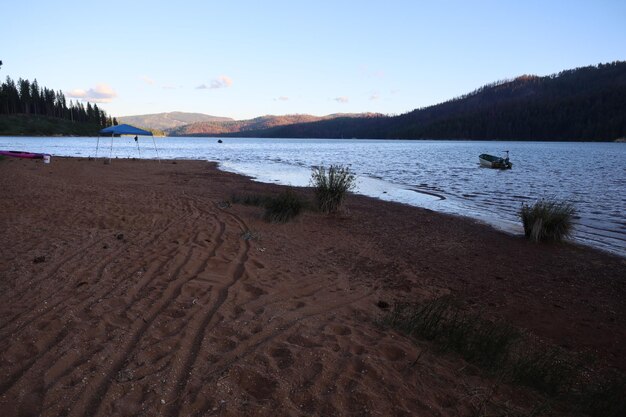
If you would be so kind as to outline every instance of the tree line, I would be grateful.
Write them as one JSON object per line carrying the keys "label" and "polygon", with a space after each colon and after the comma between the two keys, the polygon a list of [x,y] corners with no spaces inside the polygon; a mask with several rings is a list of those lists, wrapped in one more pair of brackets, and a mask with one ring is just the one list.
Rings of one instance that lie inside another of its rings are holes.
{"label": "tree line", "polygon": [[342,138],[420,139],[514,140],[607,141],[626,137],[626,62],[615,62],[567,70],[548,76],[526,75],[485,85],[472,92],[436,105],[417,109],[398,116],[372,116],[356,118],[341,118],[223,134],[223,136],[303,138]]}
{"label": "tree line", "polygon": [[7,76],[6,81],[0,85],[0,115],[13,115],[17,114],[36,115],[59,118],[76,122],[89,123],[104,127],[118,124],[116,119],[108,115],[95,104],[87,102],[86,106],[80,102],[67,101],[62,91],[55,91],[46,87],[40,87],[36,79],[32,83],[28,80],[20,78],[16,82]]}

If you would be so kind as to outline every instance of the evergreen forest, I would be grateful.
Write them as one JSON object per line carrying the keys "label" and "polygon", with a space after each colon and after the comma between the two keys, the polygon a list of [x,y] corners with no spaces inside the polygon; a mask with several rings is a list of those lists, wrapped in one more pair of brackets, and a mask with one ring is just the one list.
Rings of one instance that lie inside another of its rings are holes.
{"label": "evergreen forest", "polygon": [[[26,122],[36,126],[43,127],[44,132],[31,132],[43,134],[53,132],[46,132],[46,126],[53,125],[70,126],[74,124],[90,126],[86,131],[95,134],[101,128],[117,124],[117,120],[108,115],[95,104],[87,102],[86,106],[80,102],[68,102],[63,92],[40,86],[36,79],[32,82],[21,78],[16,81],[7,76],[5,83],[0,84],[0,120],[4,119],[6,123],[0,123],[0,134],[10,134]],[[85,131],[85,126],[78,131]],[[61,123],[64,120],[71,123]],[[27,128],[25,133],[29,133]]]}
{"label": "evergreen forest", "polygon": [[609,141],[626,138],[626,62],[614,62],[562,71],[557,74],[545,76],[523,75],[514,79],[499,81],[482,87],[472,92],[436,105],[418,109],[398,116],[387,116],[372,114],[361,117],[341,117],[307,123],[298,123],[257,130],[219,134],[225,136],[301,138],[439,139],[488,140],[589,141]]}

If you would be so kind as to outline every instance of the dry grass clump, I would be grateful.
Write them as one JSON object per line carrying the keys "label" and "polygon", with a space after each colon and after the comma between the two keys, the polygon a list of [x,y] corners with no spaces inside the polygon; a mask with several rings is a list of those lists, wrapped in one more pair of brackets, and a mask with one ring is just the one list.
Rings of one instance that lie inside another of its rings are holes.
{"label": "dry grass clump", "polygon": [[573,218],[575,214],[575,208],[571,203],[548,200],[541,200],[532,205],[523,204],[520,210],[519,215],[522,221],[526,237],[532,241],[538,242],[543,241],[560,241],[569,236],[573,230]]}
{"label": "dry grass clump", "polygon": [[294,218],[301,212],[306,204],[303,200],[291,191],[286,191],[277,196],[269,199],[268,199],[265,205],[264,219],[272,223],[285,223]]}
{"label": "dry grass clump", "polygon": [[354,189],[356,185],[356,176],[352,173],[348,167],[337,165],[331,165],[328,169],[323,166],[312,168],[311,183],[314,189],[317,205],[319,210],[325,213],[333,213],[338,211],[344,200],[346,193]]}
{"label": "dry grass clump", "polygon": [[235,195],[231,196],[231,201],[236,204],[240,204],[256,206],[266,208],[263,217],[266,221],[273,223],[285,223],[294,218],[307,206],[307,202],[291,191],[287,190],[276,196],[252,194],[246,195]]}

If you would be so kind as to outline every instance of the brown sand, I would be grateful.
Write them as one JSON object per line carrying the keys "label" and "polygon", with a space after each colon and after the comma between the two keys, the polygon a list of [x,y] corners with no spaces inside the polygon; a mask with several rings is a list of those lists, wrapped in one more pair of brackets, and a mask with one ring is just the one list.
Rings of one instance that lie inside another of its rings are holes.
{"label": "brown sand", "polygon": [[492,401],[526,409],[539,401],[532,392],[498,383],[451,354],[440,354],[427,343],[414,342],[375,323],[382,313],[377,301],[421,300],[451,293],[465,301],[468,307],[507,321],[561,347],[595,352],[608,365],[626,369],[625,259],[571,245],[536,245],[469,220],[357,196],[348,198],[347,213],[334,217],[308,212],[284,226],[263,222],[260,208],[221,204],[234,193],[272,193],[280,188],[219,171],[210,163],[115,160],[108,166],[99,161],[56,158],[49,165],[27,160],[0,160],[0,416],[94,416],[379,415],[468,416],[489,394]]}

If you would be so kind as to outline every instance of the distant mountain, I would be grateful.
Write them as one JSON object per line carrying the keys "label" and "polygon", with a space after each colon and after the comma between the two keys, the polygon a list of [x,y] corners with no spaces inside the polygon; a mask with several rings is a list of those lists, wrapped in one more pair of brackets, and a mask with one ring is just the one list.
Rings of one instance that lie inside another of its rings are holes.
{"label": "distant mountain", "polygon": [[223,136],[294,138],[366,138],[503,140],[545,140],[608,141],[626,137],[626,61],[574,69],[547,76],[524,75],[511,80],[500,81],[482,87],[470,93],[443,103],[419,109],[394,117],[368,114],[362,117],[337,117],[300,123],[276,125],[258,129],[253,128],[232,132],[222,132]]}
{"label": "distant mountain", "polygon": [[234,119],[223,117],[219,117],[198,113],[171,112],[166,113],[150,114],[118,117],[118,122],[129,124],[146,129],[155,129],[164,131],[181,126],[198,122],[232,121]]}
{"label": "distant mountain", "polygon": [[349,114],[343,114],[339,113],[320,117],[318,116],[296,114],[292,115],[275,116],[269,115],[258,117],[253,119],[236,121],[231,119],[227,121],[203,121],[165,130],[169,136],[213,136],[231,134],[237,135],[245,132],[271,129],[276,127],[288,125],[294,125],[338,118],[358,118],[367,117],[373,115],[369,113]]}

